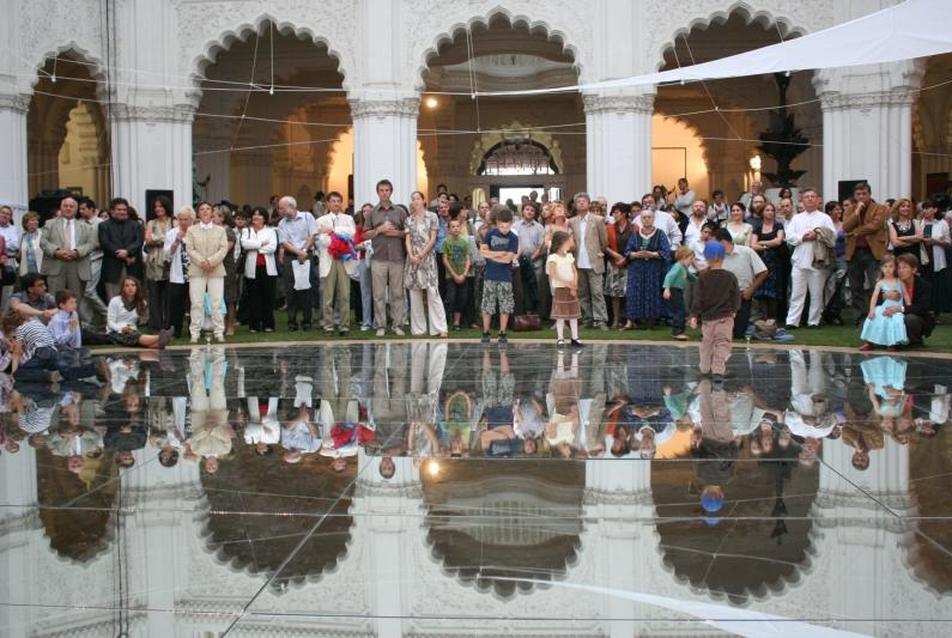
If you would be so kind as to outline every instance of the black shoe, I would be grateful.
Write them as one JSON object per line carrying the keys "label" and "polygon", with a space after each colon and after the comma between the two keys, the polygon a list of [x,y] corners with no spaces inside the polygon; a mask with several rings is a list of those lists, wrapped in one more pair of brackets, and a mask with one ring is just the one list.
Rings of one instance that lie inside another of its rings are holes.
{"label": "black shoe", "polygon": [[312,328],[312,324],[308,323],[303,323],[302,326],[302,331],[310,331]]}
{"label": "black shoe", "polygon": [[498,333],[498,343],[503,345],[508,343],[508,338],[506,333],[505,332],[502,332]]}
{"label": "black shoe", "polygon": [[481,339],[481,343],[485,344],[489,344],[491,341],[491,334],[488,332],[484,332],[482,335]]}
{"label": "black shoe", "polygon": [[338,331],[338,335],[342,337],[346,337],[350,334],[348,329],[341,329]]}
{"label": "black shoe", "polygon": [[297,324],[288,324],[288,331],[291,332],[295,332],[299,329]]}
{"label": "black shoe", "polygon": [[576,348],[580,348],[584,346],[584,345],[581,341],[576,339],[572,339],[571,342],[571,346]]}

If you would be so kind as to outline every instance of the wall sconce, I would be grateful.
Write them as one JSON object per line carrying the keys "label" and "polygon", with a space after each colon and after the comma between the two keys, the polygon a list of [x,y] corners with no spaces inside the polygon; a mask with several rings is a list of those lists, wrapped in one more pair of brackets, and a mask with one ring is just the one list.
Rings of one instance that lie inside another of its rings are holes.
{"label": "wall sconce", "polygon": [[430,109],[435,109],[439,106],[439,102],[436,97],[431,96],[426,98],[425,102],[425,106]]}

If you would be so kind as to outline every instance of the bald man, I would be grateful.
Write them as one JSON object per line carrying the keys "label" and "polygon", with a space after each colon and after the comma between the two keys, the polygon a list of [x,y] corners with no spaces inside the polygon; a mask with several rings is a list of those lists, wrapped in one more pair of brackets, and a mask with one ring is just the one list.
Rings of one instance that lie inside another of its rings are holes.
{"label": "bald man", "polygon": [[[293,332],[299,329],[310,330],[312,326],[313,307],[311,290],[295,290],[292,263],[308,264],[310,269],[310,260],[316,237],[317,225],[314,216],[308,211],[298,211],[296,199],[286,195],[278,201],[278,209],[282,217],[278,225],[278,232],[280,244],[279,254],[280,260],[284,265],[284,273],[287,302],[288,330]],[[309,278],[311,289],[316,285],[311,271]],[[298,310],[302,312],[302,324],[298,324]]]}
{"label": "bald man", "polygon": [[44,254],[41,271],[47,278],[50,292],[55,295],[59,290],[68,289],[80,298],[84,296],[86,285],[90,278],[90,267],[89,256],[98,246],[98,239],[93,228],[77,219],[78,203],[75,198],[67,196],[60,202],[60,216],[49,220],[41,231],[40,247]]}

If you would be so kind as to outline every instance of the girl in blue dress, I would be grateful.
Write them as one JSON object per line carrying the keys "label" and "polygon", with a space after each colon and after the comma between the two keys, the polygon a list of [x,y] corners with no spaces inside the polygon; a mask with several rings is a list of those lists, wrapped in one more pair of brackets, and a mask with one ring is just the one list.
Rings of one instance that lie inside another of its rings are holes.
{"label": "girl in blue dress", "polygon": [[[904,321],[903,307],[910,302],[905,288],[896,275],[896,261],[894,255],[887,255],[881,262],[881,275],[871,295],[869,314],[863,325],[861,336],[864,343],[859,350],[870,351],[876,345],[886,346],[888,350],[894,350],[895,346],[909,343]],[[902,299],[896,300],[888,298],[888,293],[899,292]],[[891,308],[898,308],[898,311],[885,312]]]}

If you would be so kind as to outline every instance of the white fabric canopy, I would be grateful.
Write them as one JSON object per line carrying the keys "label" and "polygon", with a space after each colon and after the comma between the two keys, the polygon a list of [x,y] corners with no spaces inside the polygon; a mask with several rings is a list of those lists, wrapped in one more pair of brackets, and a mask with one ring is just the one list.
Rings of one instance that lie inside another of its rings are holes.
{"label": "white fabric canopy", "polygon": [[519,95],[568,91],[600,91],[687,81],[696,81],[748,76],[778,72],[823,69],[892,62],[952,52],[952,0],[908,0],[894,6],[833,27],[784,42],[712,61],[668,71],[576,86],[527,91],[496,92],[491,95]]}

